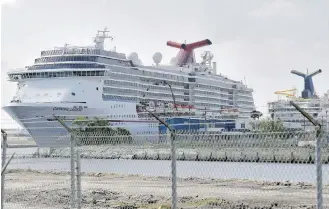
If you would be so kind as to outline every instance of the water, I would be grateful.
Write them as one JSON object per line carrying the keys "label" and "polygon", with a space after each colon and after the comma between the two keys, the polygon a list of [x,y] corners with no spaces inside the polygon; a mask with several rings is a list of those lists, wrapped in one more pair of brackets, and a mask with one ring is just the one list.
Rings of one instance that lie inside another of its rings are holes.
{"label": "water", "polygon": [[37,152],[37,148],[35,147],[30,147],[28,148],[7,148],[6,151],[7,155],[11,156],[14,152],[15,154],[15,156],[28,155],[32,155]]}
{"label": "water", "polygon": [[[315,183],[316,179],[316,172],[315,165],[309,164],[283,164],[261,163],[226,162],[205,162],[183,161],[177,161],[177,176],[185,178],[189,177],[206,178],[233,179],[240,179],[278,181],[302,182]],[[148,176],[171,176],[171,162],[169,161],[124,160],[108,159],[81,159],[82,172],[130,174],[138,174]],[[13,159],[8,168],[11,169],[16,169],[18,168],[25,169],[29,168],[35,170],[70,171],[70,158],[27,158],[25,159]],[[323,165],[323,184],[329,184],[329,165]]]}

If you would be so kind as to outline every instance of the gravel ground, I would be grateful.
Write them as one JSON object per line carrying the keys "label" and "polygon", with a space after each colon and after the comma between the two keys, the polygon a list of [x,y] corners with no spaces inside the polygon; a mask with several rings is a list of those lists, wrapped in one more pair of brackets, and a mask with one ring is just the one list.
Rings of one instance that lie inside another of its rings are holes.
{"label": "gravel ground", "polygon": [[[306,208],[315,208],[316,186],[302,183],[293,184],[289,182],[256,182],[244,180],[229,180],[203,179],[187,178],[189,179],[178,179],[178,194],[179,208],[197,208],[252,209],[262,208],[270,209],[285,208],[289,209]],[[170,204],[171,198],[171,182],[169,177],[148,177],[133,175],[121,175],[96,173],[94,174],[83,174],[82,179],[82,208],[89,209],[99,208],[126,209],[134,208],[163,209]],[[9,170],[6,176],[6,204],[6,208],[24,208],[28,209],[45,208],[45,209],[70,208],[70,177],[69,173],[51,172],[43,172],[27,170]],[[329,209],[329,186],[326,185],[323,191],[325,208]]]}

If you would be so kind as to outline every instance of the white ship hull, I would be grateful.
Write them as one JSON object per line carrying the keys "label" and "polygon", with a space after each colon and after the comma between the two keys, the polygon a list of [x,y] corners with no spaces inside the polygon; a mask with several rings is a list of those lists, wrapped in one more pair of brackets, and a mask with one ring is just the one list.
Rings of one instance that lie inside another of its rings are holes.
{"label": "white ship hull", "polygon": [[[68,104],[64,105],[60,103],[58,104],[14,104],[16,103],[3,107],[3,108],[20,126],[26,129],[39,147],[64,147],[69,146],[70,140],[68,131],[58,122],[54,119],[54,115],[59,116],[85,116],[92,119],[95,116],[114,121],[112,124],[113,127],[120,127],[128,129],[133,136],[145,132],[155,135],[158,133],[158,122],[153,120],[150,121],[137,118],[113,119],[108,118],[109,115],[117,114],[119,112],[113,112],[113,109],[106,107],[101,108],[99,107],[95,108],[89,107],[84,109],[82,105],[78,106],[74,104]],[[108,102],[109,107],[111,104],[120,105],[120,102]],[[65,122],[71,127],[72,122],[68,121]],[[132,109],[126,109],[126,112],[132,112]],[[136,110],[135,113],[137,116]]]}

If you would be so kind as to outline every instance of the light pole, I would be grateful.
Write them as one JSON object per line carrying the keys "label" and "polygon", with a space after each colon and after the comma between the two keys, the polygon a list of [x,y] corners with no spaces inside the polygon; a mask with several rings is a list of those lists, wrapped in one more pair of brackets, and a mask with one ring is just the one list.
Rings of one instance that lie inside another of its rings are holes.
{"label": "light pole", "polygon": [[[176,111],[178,111],[176,103],[175,96],[173,92],[171,84],[169,84],[169,83],[165,81],[161,81],[160,83],[162,83],[166,85],[170,88],[171,94],[173,101]],[[159,83],[157,82],[155,82],[154,85],[159,85]],[[147,91],[151,88],[148,87],[146,91]]]}
{"label": "light pole", "polygon": [[175,95],[174,94],[171,86],[168,82],[164,81],[163,80],[163,84],[168,85],[170,89],[173,101],[176,111],[178,111],[175,99]]}
{"label": "light pole", "polygon": [[[172,89],[171,84],[170,84],[164,80],[160,82],[160,83],[163,83],[164,85],[168,85],[168,87],[170,88],[172,99],[176,110],[178,113],[178,111],[176,103],[175,96]],[[159,84],[159,82],[156,82],[152,84],[156,85],[160,85]],[[150,86],[146,88],[146,91],[149,91],[150,90]],[[144,97],[147,95],[144,93],[143,96]],[[145,102],[144,104],[140,103],[140,104],[145,105]],[[165,111],[165,106],[164,108],[164,113]]]}

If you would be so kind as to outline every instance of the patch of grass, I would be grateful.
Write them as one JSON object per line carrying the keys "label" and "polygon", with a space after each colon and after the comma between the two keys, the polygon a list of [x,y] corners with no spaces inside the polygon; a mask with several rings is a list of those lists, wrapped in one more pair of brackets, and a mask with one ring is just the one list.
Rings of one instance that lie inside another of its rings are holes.
{"label": "patch of grass", "polygon": [[126,208],[128,209],[139,208],[139,206],[135,204],[123,202],[119,202],[117,203],[114,205],[112,205],[116,207],[114,208],[120,208],[124,209]]}
{"label": "patch of grass", "polygon": [[196,200],[195,200],[187,202],[186,203],[187,206],[196,207],[204,206],[217,205],[221,205],[223,202],[224,201],[216,198],[202,198],[204,199]]}
{"label": "patch of grass", "polygon": [[148,209],[171,209],[171,203],[167,202],[158,203],[160,202],[152,204],[145,204],[135,205],[139,208]]}

